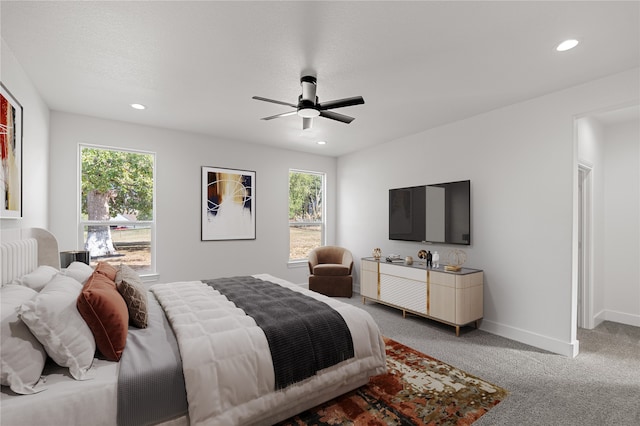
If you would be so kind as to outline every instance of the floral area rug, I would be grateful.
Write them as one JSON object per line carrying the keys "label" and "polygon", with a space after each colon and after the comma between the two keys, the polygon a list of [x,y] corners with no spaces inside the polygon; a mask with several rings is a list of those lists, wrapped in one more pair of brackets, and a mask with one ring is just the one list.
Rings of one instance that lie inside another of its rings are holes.
{"label": "floral area rug", "polygon": [[280,426],[325,425],[368,425],[470,425],[502,400],[508,392],[503,389],[385,337],[388,373],[371,378],[369,384],[304,412],[279,424]]}

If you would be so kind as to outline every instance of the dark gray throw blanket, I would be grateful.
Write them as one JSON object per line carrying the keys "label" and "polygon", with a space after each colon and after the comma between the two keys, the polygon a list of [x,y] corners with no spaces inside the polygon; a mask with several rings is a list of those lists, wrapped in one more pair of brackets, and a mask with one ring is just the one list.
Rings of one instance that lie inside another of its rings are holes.
{"label": "dark gray throw blanket", "polygon": [[120,361],[117,402],[117,422],[118,426],[157,424],[187,414],[188,406],[181,358],[176,338],[166,317],[154,294],[148,291],[148,327],[144,329],[129,327],[126,345]]}
{"label": "dark gray throw blanket", "polygon": [[273,360],[277,390],[312,376],[318,371],[354,357],[354,350],[352,338],[346,322],[340,314],[325,303],[278,285],[249,276],[207,280],[203,281],[217,290],[253,318],[265,333]]}

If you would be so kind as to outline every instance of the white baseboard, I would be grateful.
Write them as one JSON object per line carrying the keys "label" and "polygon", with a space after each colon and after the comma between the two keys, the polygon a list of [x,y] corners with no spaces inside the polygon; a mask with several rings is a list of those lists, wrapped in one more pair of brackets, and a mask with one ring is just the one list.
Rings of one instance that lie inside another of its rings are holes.
{"label": "white baseboard", "polygon": [[484,319],[481,322],[480,329],[485,331],[541,349],[569,357],[573,357],[577,356],[579,349],[578,341],[570,342],[566,342],[518,328]]}
{"label": "white baseboard", "polygon": [[633,326],[640,327],[640,315],[630,314],[616,311],[608,310],[603,310],[598,313],[595,317],[595,327],[604,321],[610,321],[614,322]]}
{"label": "white baseboard", "polygon": [[600,311],[594,316],[593,327],[594,328],[595,328],[599,325],[606,320],[605,317],[605,311]]}

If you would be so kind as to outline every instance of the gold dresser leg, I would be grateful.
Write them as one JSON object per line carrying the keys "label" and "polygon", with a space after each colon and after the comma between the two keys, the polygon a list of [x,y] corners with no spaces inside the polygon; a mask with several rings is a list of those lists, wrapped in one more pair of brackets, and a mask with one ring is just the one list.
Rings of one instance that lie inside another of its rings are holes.
{"label": "gold dresser leg", "polygon": [[461,326],[457,326],[455,327],[456,329],[456,337],[459,337],[460,327]]}

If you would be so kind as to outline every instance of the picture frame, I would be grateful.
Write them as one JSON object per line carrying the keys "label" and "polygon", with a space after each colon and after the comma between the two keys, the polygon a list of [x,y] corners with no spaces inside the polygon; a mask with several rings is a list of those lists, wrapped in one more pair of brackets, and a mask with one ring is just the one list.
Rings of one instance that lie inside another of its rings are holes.
{"label": "picture frame", "polygon": [[0,84],[0,200],[0,219],[22,219],[22,191],[23,187],[22,170],[22,156],[23,110],[22,106],[1,81]]}
{"label": "picture frame", "polygon": [[201,241],[236,240],[250,240],[256,238],[255,186],[257,173],[253,171],[216,167],[203,166],[201,172],[201,186],[202,190],[201,205]]}

